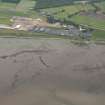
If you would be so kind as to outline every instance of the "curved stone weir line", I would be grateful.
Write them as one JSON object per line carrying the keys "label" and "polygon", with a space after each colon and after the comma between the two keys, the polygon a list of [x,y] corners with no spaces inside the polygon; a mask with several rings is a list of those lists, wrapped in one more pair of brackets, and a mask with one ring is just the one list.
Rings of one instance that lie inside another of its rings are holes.
{"label": "curved stone weir line", "polygon": [[[84,65],[74,65],[74,66],[73,70],[76,71],[91,71],[89,72],[93,71],[98,71],[104,69],[105,69],[105,64],[101,65],[95,64],[97,65],[90,67],[92,66]],[[98,69],[99,70],[97,70],[97,69]]]}
{"label": "curved stone weir line", "polygon": [[44,60],[41,55],[40,57],[39,55],[39,59],[42,64],[46,67],[48,68],[49,66]]}
{"label": "curved stone weir line", "polygon": [[0,56],[1,59],[5,59],[9,57],[15,57],[25,53],[38,53],[36,54],[48,53],[50,51],[48,50],[23,50],[18,52],[12,53],[14,54]]}

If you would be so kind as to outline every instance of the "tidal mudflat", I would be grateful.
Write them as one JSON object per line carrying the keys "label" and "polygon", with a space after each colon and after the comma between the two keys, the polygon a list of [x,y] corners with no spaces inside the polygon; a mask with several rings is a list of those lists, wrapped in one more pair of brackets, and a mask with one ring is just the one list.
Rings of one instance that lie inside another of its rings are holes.
{"label": "tidal mudflat", "polygon": [[59,39],[46,39],[48,38],[26,39],[4,38],[0,38],[0,105],[105,105],[105,46],[103,45],[90,45],[81,47],[81,46],[74,45],[69,41],[71,40]]}

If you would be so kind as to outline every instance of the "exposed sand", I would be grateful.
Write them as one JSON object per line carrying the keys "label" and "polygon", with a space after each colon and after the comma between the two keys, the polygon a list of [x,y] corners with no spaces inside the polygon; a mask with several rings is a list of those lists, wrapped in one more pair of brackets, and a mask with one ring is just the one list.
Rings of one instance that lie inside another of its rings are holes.
{"label": "exposed sand", "polygon": [[0,42],[0,105],[105,105],[105,46],[97,45],[92,45],[81,47],[71,44],[69,40],[59,39],[14,39],[16,38],[10,39],[2,39],[1,37]]}

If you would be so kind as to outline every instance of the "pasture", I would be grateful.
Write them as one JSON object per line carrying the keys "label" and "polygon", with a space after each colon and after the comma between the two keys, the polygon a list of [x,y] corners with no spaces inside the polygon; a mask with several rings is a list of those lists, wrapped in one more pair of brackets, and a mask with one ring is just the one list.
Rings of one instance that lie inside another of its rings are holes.
{"label": "pasture", "polygon": [[89,27],[93,28],[94,29],[105,30],[105,20],[97,19],[90,17],[86,16],[82,16],[76,15],[77,16],[73,16],[71,19],[71,21],[72,21],[78,24],[87,25]]}
{"label": "pasture", "polygon": [[96,3],[95,4],[96,6],[101,9],[101,11],[105,12],[105,1],[102,2]]}
{"label": "pasture", "polygon": [[34,9],[35,1],[25,0],[21,0],[18,4],[13,2],[4,2],[0,1],[0,24],[9,24],[9,25],[13,23],[10,21],[13,16],[18,16],[29,17],[34,18],[39,17],[38,13],[32,9],[33,7]]}
{"label": "pasture", "polygon": [[79,13],[81,11],[85,11],[94,10],[94,7],[93,7],[89,4],[84,5],[80,4],[75,4],[77,5],[71,5],[58,7],[54,8],[42,9],[42,11],[46,12],[46,13],[54,16],[55,18],[59,19],[63,20],[61,19],[66,19],[67,20],[72,16]]}
{"label": "pasture", "polygon": [[[94,14],[96,9],[95,6],[100,10],[103,14],[104,16],[105,10],[105,1],[95,2],[94,1],[92,5],[89,1],[89,3],[77,3],[71,0],[15,0],[15,2],[12,2],[12,0],[9,0],[9,3],[8,0],[0,0],[0,24],[5,24],[12,25],[11,18],[14,16],[19,16],[33,18],[46,18],[46,16],[41,15],[39,11],[38,13],[38,9],[43,13],[48,14],[52,16],[56,19],[63,21],[66,20],[74,23],[80,25],[89,26],[87,27],[95,29],[99,30],[101,30],[97,32],[99,33],[104,33],[105,29],[105,19],[98,18],[92,15],[92,16],[83,15],[79,14],[82,12],[86,13],[87,12],[91,12],[91,10]],[[98,37],[97,36],[96,33],[95,31],[94,36]],[[74,0],[77,1],[82,1],[80,0]],[[95,0],[91,0],[93,1]],[[105,34],[101,34],[103,35]],[[48,2],[45,2],[46,1]]]}
{"label": "pasture", "polygon": [[93,33],[92,40],[94,40],[105,41],[105,31],[99,30],[95,30]]}
{"label": "pasture", "polygon": [[[102,9],[103,13],[105,11],[105,2],[97,2],[96,4],[95,2],[93,6],[91,3],[83,4],[74,4],[62,6],[55,7],[51,8],[41,9],[41,11],[46,12],[44,13],[51,15],[52,17],[53,15],[55,19],[61,20],[65,20],[73,22],[73,23],[81,25],[82,24],[89,27],[94,29],[105,30],[105,19],[101,19],[104,18],[105,18],[105,16],[102,12],[101,14],[95,14],[95,11],[96,9],[94,5],[96,5],[98,9],[99,7],[100,9],[99,13]],[[89,16],[85,15],[84,16],[79,14],[82,12],[84,12],[84,13],[88,12],[92,12],[94,13]]]}
{"label": "pasture", "polygon": [[17,7],[16,5],[16,10],[21,11],[25,11],[23,12],[28,11],[32,9],[33,9],[33,8],[35,5],[35,1],[33,0],[21,0],[20,3],[18,3]]}
{"label": "pasture", "polygon": [[[54,8],[54,7],[64,6],[64,5],[72,5],[73,4],[81,3],[84,4],[85,1],[86,3],[90,3],[90,2],[99,1],[99,0],[84,0],[84,1],[83,0],[36,0],[36,6],[35,6],[35,9]],[[100,1],[102,1],[100,0]]]}

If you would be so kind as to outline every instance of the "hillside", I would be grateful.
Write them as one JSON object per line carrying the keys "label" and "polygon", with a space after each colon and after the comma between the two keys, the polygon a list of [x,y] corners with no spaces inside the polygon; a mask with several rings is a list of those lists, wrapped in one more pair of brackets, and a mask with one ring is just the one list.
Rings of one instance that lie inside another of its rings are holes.
{"label": "hillside", "polygon": [[19,0],[0,0],[2,2],[6,2],[15,3],[19,3],[21,1]]}
{"label": "hillside", "polygon": [[59,6],[68,5],[78,2],[82,2],[86,1],[87,3],[87,1],[90,2],[94,2],[98,1],[97,2],[102,0],[83,0],[85,1],[82,0],[37,0],[35,8],[36,9],[48,8],[55,7]]}

